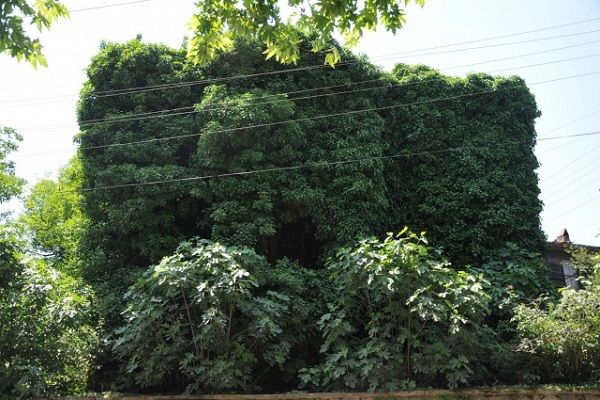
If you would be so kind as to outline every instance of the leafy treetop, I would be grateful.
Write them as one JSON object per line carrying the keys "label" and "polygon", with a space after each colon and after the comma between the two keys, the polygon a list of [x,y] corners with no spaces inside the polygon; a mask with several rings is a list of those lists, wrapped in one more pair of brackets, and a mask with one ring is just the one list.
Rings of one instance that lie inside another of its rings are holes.
{"label": "leafy treetop", "polygon": [[14,129],[6,127],[0,126],[0,204],[9,200],[13,197],[21,193],[22,188],[24,181],[16,176],[14,168],[14,162],[6,159],[8,155],[16,151],[18,147],[18,142],[22,140],[22,138]]}
{"label": "leafy treetop", "polygon": [[31,25],[35,25],[40,33],[44,28],[48,29],[55,22],[60,18],[69,18],[69,13],[65,5],[57,0],[35,0],[34,2],[21,0],[5,0],[0,3],[0,52],[4,52],[20,61],[24,60],[28,62],[35,68],[39,65],[46,67],[48,63],[42,53],[42,46],[38,38],[34,39],[29,36],[24,26],[24,19],[31,19]]}
{"label": "leafy treetop", "polygon": [[[225,0],[197,2],[198,9],[189,25],[193,33],[189,54],[198,62],[205,63],[213,59],[218,51],[232,49],[234,45],[232,36],[262,42],[266,47],[265,53],[268,59],[273,57],[284,64],[297,63],[300,55],[303,34],[311,37],[310,50],[317,53],[325,50],[326,56],[325,62],[333,66],[341,59],[337,49],[330,45],[334,33],[339,33],[345,40],[345,46],[355,46],[365,31],[373,31],[380,25],[394,33],[405,23],[402,1],[390,0],[372,0],[361,2],[350,0],[325,0],[314,2],[303,0],[288,0],[282,9],[278,0],[252,1]],[[288,10],[292,11],[287,21],[283,19]],[[424,6],[425,0],[414,0],[420,6]],[[412,1],[404,0],[405,6]]]}

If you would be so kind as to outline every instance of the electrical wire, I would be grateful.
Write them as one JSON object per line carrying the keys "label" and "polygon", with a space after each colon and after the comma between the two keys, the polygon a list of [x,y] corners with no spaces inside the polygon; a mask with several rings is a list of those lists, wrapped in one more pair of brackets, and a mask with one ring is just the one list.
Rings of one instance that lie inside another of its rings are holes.
{"label": "electrical wire", "polygon": [[[223,129],[218,131],[214,131],[211,133],[221,133],[245,130],[256,128],[261,128],[292,123],[304,122],[348,115],[352,115],[360,113],[386,110],[401,107],[415,106],[433,103],[439,101],[450,100],[487,94],[500,92],[512,89],[512,87],[508,87],[489,91],[483,91],[454,96],[431,99],[408,103],[402,103],[388,106],[376,107],[365,109],[315,116],[255,125]],[[137,141],[85,147],[78,149],[82,151],[112,147],[142,144],[156,142],[200,136],[204,132],[198,132],[189,134],[166,137],[148,139],[141,141]],[[562,80],[571,79],[592,74],[591,73],[577,75],[536,82],[529,85],[530,86],[548,83]],[[573,136],[559,136],[544,139],[547,140],[562,139],[566,137],[575,137]],[[14,157],[29,157],[33,154],[21,154]],[[37,156],[50,153],[36,153]],[[590,134],[580,134],[577,136],[585,136]],[[599,74],[600,70],[592,73]],[[51,153],[57,153],[56,151]]]}
{"label": "electrical wire", "polygon": [[592,19],[575,22],[549,27],[526,31],[516,33],[512,34],[504,35],[493,37],[462,42],[453,44],[441,45],[422,49],[399,53],[395,53],[395,55],[404,55],[421,52],[421,51],[438,50],[438,49],[462,45],[467,44],[477,43],[518,36],[534,33],[555,29],[576,25],[584,24],[590,22],[594,22],[600,20],[600,18],[594,18]]}
{"label": "electrical wire", "polygon": [[[572,185],[591,173],[596,171],[599,169],[597,168],[589,171],[575,179],[570,181],[565,185],[561,186],[561,187],[550,194],[545,196],[543,200],[545,202],[550,198],[556,194],[559,193],[568,187]],[[567,196],[564,196],[552,202],[553,204],[557,203],[571,195],[572,193],[577,191],[584,187],[583,186],[579,189],[570,192]],[[585,184],[587,185],[600,179],[599,177]],[[596,161],[600,159],[600,158],[593,160]]]}
{"label": "electrical wire", "polygon": [[[81,121],[80,126],[85,129],[93,124],[101,123],[130,122],[155,118],[163,118],[169,116],[189,115],[203,111],[193,110],[194,106],[188,106],[178,108],[161,110],[136,114],[131,114],[119,117]],[[292,92],[275,94],[264,96],[264,98],[276,98],[302,92],[329,89],[339,87],[345,87],[363,84],[382,80],[374,79],[365,81],[325,87],[314,88]],[[496,72],[509,70],[526,68],[534,66],[544,65],[569,61],[585,58],[600,56],[600,54],[594,54],[581,57],[559,60],[538,64],[523,66],[513,67],[501,70],[491,71]],[[364,89],[358,91],[373,90],[379,90],[388,87],[418,84],[423,84],[444,79],[442,77],[424,81],[403,83],[397,85],[387,86],[380,86]],[[71,124],[61,124],[57,125],[32,127],[22,129],[21,132],[28,132],[39,130],[46,130],[63,128],[71,126]],[[305,99],[342,94],[352,93],[357,91],[345,91],[304,97],[299,99]],[[170,113],[173,111],[179,111],[185,109],[189,110],[188,112],[174,113]],[[466,67],[471,65],[464,65],[457,67],[452,68]],[[539,53],[532,53],[521,56],[525,56]],[[499,61],[506,59],[492,60]],[[513,58],[515,57],[509,57],[505,59]],[[286,101],[281,99],[277,101]],[[298,99],[290,99],[293,101]],[[470,64],[475,65],[480,63]],[[141,117],[137,118],[138,114]],[[147,116],[154,115],[151,117]]]}
{"label": "electrical wire", "polygon": [[[586,45],[600,42],[600,40],[596,40],[592,41],[586,42],[557,48],[530,53],[519,55],[507,57],[497,59],[484,61],[471,64],[443,68],[440,70],[446,71],[454,69],[462,68],[491,63],[501,61],[526,57],[558,51]],[[563,60],[558,61],[553,62],[562,62]],[[523,67],[516,67],[519,68],[525,68]],[[578,58],[573,58],[574,60]]]}
{"label": "electrical wire", "polygon": [[[600,149],[600,144],[599,146],[592,148],[592,149],[576,159],[575,161],[571,162],[567,168],[561,169],[560,169],[555,173],[541,181],[540,182],[540,183],[544,183],[550,180],[554,177],[574,166],[578,162],[584,159],[584,157],[591,153],[595,152],[599,147]],[[599,157],[591,162],[580,168],[579,167],[579,171],[588,166],[599,159],[600,159]],[[568,142],[571,143],[573,142]]]}
{"label": "electrical wire", "polygon": [[600,109],[599,109],[590,113],[578,118],[558,127],[544,133],[538,136],[543,136],[554,132],[561,129],[588,118],[593,115],[600,113]]}
{"label": "electrical wire", "polygon": [[[226,133],[251,129],[270,127],[288,124],[306,122],[334,118],[350,115],[388,110],[403,107],[417,106],[434,103],[439,101],[452,100],[468,97],[500,92],[512,89],[512,87],[488,91],[484,91],[440,98],[429,99],[407,103],[403,103],[386,106],[374,107],[364,109],[348,111],[294,119],[253,125],[229,128],[211,131],[212,134],[219,133]],[[135,145],[179,139],[184,139],[199,136],[206,132],[202,131],[194,133],[172,136],[148,139],[123,143],[116,143],[104,145],[81,147],[78,150],[83,151],[103,149],[111,147]]]}
{"label": "electrical wire", "polygon": [[[596,41],[570,46],[538,52],[492,60],[443,69],[444,71],[450,69],[466,67],[487,63],[494,62],[540,54],[564,49],[587,44],[600,42],[600,40],[596,40]],[[423,84],[444,79],[440,77],[429,80],[425,80],[417,82],[412,82],[389,86],[380,86],[364,89],[357,90],[359,91],[372,90],[378,90],[386,88],[403,86],[407,84]],[[365,81],[341,85],[319,88],[308,89],[309,91],[330,89],[340,87],[345,87],[378,81],[382,81],[379,79]],[[83,121],[79,124],[85,126],[89,126],[89,124],[100,122],[114,122],[118,121],[118,118],[112,118],[110,119],[103,119]],[[303,97],[299,99],[305,99],[342,94],[353,93],[358,91],[345,91],[343,92],[330,93],[308,97]],[[264,96],[266,98],[282,96],[287,96],[305,91],[301,91],[282,93]],[[128,121],[135,120],[132,115],[122,118]],[[552,62],[553,63],[570,61],[575,59],[566,59]],[[525,68],[530,66],[522,66],[514,68]],[[172,110],[163,110],[167,112]],[[293,101],[298,99],[290,99]],[[584,57],[590,57],[589,55]],[[159,113],[160,111],[154,112]],[[140,114],[144,115],[145,113]]]}
{"label": "electrical wire", "polygon": [[508,42],[475,47],[463,48],[451,50],[447,50],[429,53],[413,54],[416,51],[408,52],[391,53],[386,55],[374,56],[368,60],[375,60],[379,61],[398,58],[400,56],[404,58],[422,57],[445,54],[459,52],[492,48],[497,47],[508,46],[518,44],[532,43],[542,41],[557,39],[563,39],[570,37],[600,32],[600,30],[593,30],[589,31],[579,32],[568,34],[539,38]]}
{"label": "electrical wire", "polygon": [[69,10],[69,13],[73,13],[89,11],[101,9],[110,8],[128,5],[140,3],[144,3],[152,0],[133,0],[135,1],[124,2],[105,5],[92,7],[77,9]]}
{"label": "electrical wire", "polygon": [[[394,104],[389,106],[375,107],[359,110],[348,111],[340,113],[327,114],[323,115],[269,123],[241,127],[229,128],[211,132],[213,133],[221,133],[245,130],[256,128],[261,128],[291,123],[296,123],[343,116],[366,112],[380,111],[402,107],[416,106],[420,105],[433,103],[439,101],[450,100],[498,92],[513,89],[513,87],[506,87],[508,88],[497,89],[489,91],[482,91],[478,92],[446,97],[430,99],[407,103]],[[147,140],[98,146],[91,146],[79,149],[83,151],[118,146],[155,142],[167,140],[188,138],[193,137],[200,136],[203,132],[159,138],[146,139]],[[565,138],[561,136],[557,137],[545,138],[545,140],[551,140]],[[533,83],[536,85],[556,81],[554,80]],[[573,77],[567,77],[563,79],[568,79]],[[584,136],[587,134],[582,134],[578,136]],[[600,74],[600,71],[595,72]]]}
{"label": "electrical wire", "polygon": [[[428,154],[441,154],[462,151],[462,147],[448,149],[396,154],[394,155],[368,157],[355,159],[334,161],[312,162],[292,166],[280,167],[273,167],[269,168],[216,174],[181,178],[177,178],[160,180],[144,182],[128,183],[116,185],[112,185],[90,188],[86,188],[78,189],[84,192],[122,188],[127,188],[174,183],[180,183],[211,179],[229,177],[243,176],[274,172],[279,172],[311,168],[319,168],[364,162],[368,162],[418,156]],[[499,146],[504,146],[517,143],[508,141],[508,142],[485,146],[469,147],[469,150],[481,149]],[[65,191],[57,193],[75,192],[75,190],[70,191]]]}
{"label": "electrical wire", "polygon": [[[532,39],[521,41],[496,44],[463,49],[459,49],[426,54],[412,54],[418,52],[463,45],[473,43],[493,40],[559,28],[600,20],[600,18],[588,20],[576,22],[529,31],[522,32],[490,38],[450,44],[406,52],[394,53],[386,55],[373,57],[370,61],[375,61],[376,59],[387,58],[410,55],[415,56],[424,56],[442,54],[450,52],[465,51],[493,47],[517,44],[561,38],[578,35],[600,32],[600,30],[595,30],[542,38]],[[125,89],[119,89],[125,94],[147,90],[155,90],[160,87],[167,89],[183,86],[175,86],[181,84],[162,84],[164,85],[144,86]],[[73,95],[66,95],[41,98],[19,100],[18,102],[26,102],[44,100],[55,102],[59,99],[78,97]],[[14,104],[15,100],[11,100],[9,106],[1,105],[8,102],[0,102],[0,107],[4,108],[25,106],[46,104],[46,102],[30,104]],[[294,72],[310,68],[329,68],[321,65],[307,67],[290,69],[271,72],[273,73]],[[210,84],[209,80],[188,81],[188,85],[204,84]],[[149,1],[151,0],[140,0],[132,2],[98,7],[102,8]],[[241,79],[255,77],[257,75],[242,75],[228,78],[226,79]],[[114,95],[115,90],[111,91],[105,91],[95,92],[96,96],[101,96],[104,94]],[[339,64],[340,66],[349,64],[347,61]],[[70,11],[86,11],[87,9]],[[361,62],[360,59],[354,62]]]}
{"label": "electrical wire", "polygon": [[[455,152],[459,152],[466,149],[466,147],[457,147],[453,148],[406,153],[384,156],[377,156],[346,160],[315,162],[306,163],[292,166],[278,167],[216,174],[190,177],[167,179],[143,182],[127,183],[115,185],[100,186],[91,188],[86,188],[78,189],[85,192],[103,190],[122,188],[128,188],[173,183],[182,183],[203,180],[228,177],[252,175],[261,173],[278,172],[311,168],[317,168],[365,162],[396,159],[406,157],[411,157],[423,155],[440,154]],[[495,147],[502,147],[521,143],[514,141],[503,141],[505,142],[478,146],[469,146],[467,150],[489,149]],[[592,133],[600,135],[600,131]],[[60,193],[73,192],[73,191],[58,192]]]}
{"label": "electrical wire", "polygon": [[589,203],[596,200],[600,199],[600,195],[597,196],[592,198],[580,204],[557,216],[547,221],[547,223],[553,222],[576,210]]}

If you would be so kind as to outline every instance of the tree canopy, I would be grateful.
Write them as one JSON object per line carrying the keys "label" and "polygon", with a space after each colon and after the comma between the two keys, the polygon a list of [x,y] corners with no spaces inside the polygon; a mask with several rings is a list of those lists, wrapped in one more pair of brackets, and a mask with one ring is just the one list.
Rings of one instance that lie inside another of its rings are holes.
{"label": "tree canopy", "polygon": [[60,170],[56,181],[48,178],[40,180],[32,187],[29,194],[24,200],[24,209],[19,221],[35,252],[43,257],[48,264],[62,271],[68,271],[72,274],[78,275],[80,270],[78,266],[80,241],[86,225],[86,220],[81,209],[81,194],[78,190],[81,180],[81,164],[78,157],[74,157],[67,165]]}
{"label": "tree canopy", "polygon": [[39,32],[49,28],[56,21],[60,18],[69,18],[69,12],[62,2],[58,0],[33,1],[15,0],[4,0],[0,5],[0,52],[3,52],[20,61],[25,60],[35,67],[39,65],[48,66],[42,51],[43,46],[38,38],[32,38],[28,33],[24,24],[25,20],[31,19],[30,24],[36,27]]}
{"label": "tree canopy", "polygon": [[[16,175],[14,162],[8,158],[10,154],[16,151],[18,147],[18,143],[22,140],[22,136],[17,133],[14,129],[7,127],[0,126],[0,204],[5,203],[15,196],[21,193],[25,181]],[[4,216],[0,213],[0,222]]]}
{"label": "tree canopy", "polygon": [[[227,0],[225,1],[203,1],[197,3],[198,9],[191,22],[192,37],[189,54],[196,60],[202,63],[212,60],[219,51],[232,49],[234,45],[232,38],[255,40],[264,44],[266,59],[273,58],[285,64],[297,63],[302,50],[326,54],[325,61],[333,66],[340,60],[340,54],[337,48],[331,45],[331,41],[336,33],[345,39],[345,46],[353,47],[366,31],[375,31],[379,25],[394,33],[405,24],[405,13],[400,0],[374,0],[362,2],[347,0],[324,0],[317,2],[302,0],[289,0],[285,2],[270,0],[259,2]],[[422,7],[426,0],[413,0]],[[304,35],[312,38],[308,43],[303,40]],[[404,6],[408,5],[412,1],[404,0]]]}
{"label": "tree canopy", "polygon": [[[340,60],[340,54],[335,46],[329,46],[336,33],[344,38],[346,47],[355,45],[366,31],[375,31],[379,25],[394,33],[405,24],[405,14],[400,1],[390,0],[375,0],[362,3],[346,0],[327,0],[316,2],[301,0],[289,0],[283,4],[276,0],[257,2],[233,0],[219,1],[210,0],[197,2],[197,11],[189,22],[192,35],[188,55],[194,60],[203,64],[215,58],[218,51],[231,50],[236,39],[256,40],[264,44],[266,59],[273,58],[285,64],[297,63],[301,52],[304,47],[313,52],[324,53],[326,62],[333,66]],[[61,18],[69,18],[69,11],[60,0],[32,1],[7,0],[2,2],[0,9],[0,50],[19,60],[25,60],[35,67],[47,65],[39,38],[30,38],[24,26],[24,19],[29,19],[39,32]],[[304,35],[311,36],[311,42],[302,44]],[[425,0],[413,0],[419,5],[424,6]],[[412,1],[404,0],[404,7]]]}

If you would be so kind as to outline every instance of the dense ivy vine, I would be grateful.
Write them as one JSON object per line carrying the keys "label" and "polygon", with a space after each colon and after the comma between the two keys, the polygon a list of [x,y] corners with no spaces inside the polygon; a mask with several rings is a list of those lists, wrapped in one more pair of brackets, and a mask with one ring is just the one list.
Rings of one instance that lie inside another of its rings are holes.
{"label": "dense ivy vine", "polygon": [[[509,240],[528,252],[540,251],[545,240],[538,221],[541,208],[537,186],[534,119],[539,115],[534,99],[522,79],[473,74],[463,78],[447,77],[427,67],[398,64],[390,74],[340,48],[344,61],[334,69],[321,65],[321,55],[307,56],[293,71],[275,62],[265,61],[258,44],[240,42],[202,68],[187,63],[184,51],[141,42],[141,37],[124,44],[104,43],[87,70],[88,79],[81,93],[78,115],[82,131],[77,138],[82,169],[82,209],[89,222],[81,242],[83,276],[97,288],[100,313],[109,331],[121,324],[122,296],[149,265],[159,265],[163,256],[174,253],[179,243],[193,237],[216,240],[228,246],[245,246],[273,262],[283,228],[295,224],[308,236],[317,254],[309,266],[318,270],[342,247],[353,246],[360,237],[384,235],[406,226],[415,231],[425,231],[433,246],[442,248],[456,271],[478,266],[493,259]],[[304,353],[301,358],[304,368],[320,359]],[[292,368],[282,381],[296,382]],[[108,357],[104,364],[114,366],[115,358]]]}

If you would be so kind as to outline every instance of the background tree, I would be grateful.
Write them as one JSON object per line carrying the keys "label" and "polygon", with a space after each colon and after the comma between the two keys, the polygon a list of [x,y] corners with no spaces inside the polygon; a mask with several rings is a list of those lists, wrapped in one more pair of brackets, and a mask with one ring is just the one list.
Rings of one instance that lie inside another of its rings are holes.
{"label": "background tree", "polygon": [[2,281],[0,288],[0,370],[0,399],[27,398],[42,396],[79,393],[85,390],[92,365],[93,355],[98,344],[96,334],[89,317],[91,293],[76,280],[35,260],[25,258],[20,252],[24,244],[18,242],[10,230],[2,227],[0,231],[0,274]]}
{"label": "background tree", "polygon": [[58,0],[33,1],[17,0],[4,0],[0,5],[0,52],[6,53],[20,61],[23,60],[29,62],[35,69],[38,65],[47,66],[46,60],[42,53],[42,46],[38,38],[33,38],[29,36],[24,25],[24,20],[31,19],[30,24],[35,26],[40,33],[44,28],[48,29],[56,21],[60,18],[65,18],[69,17],[69,13],[66,7]]}
{"label": "background tree", "polygon": [[[339,49],[330,44],[335,32],[345,38],[345,46],[354,46],[366,31],[375,31],[379,25],[394,33],[405,23],[402,1],[388,0],[378,0],[359,3],[347,0],[339,1],[327,0],[316,2],[301,0],[290,0],[282,3],[276,0],[269,0],[258,3],[234,0],[226,1],[205,1],[197,3],[198,9],[191,22],[192,37],[189,54],[196,60],[204,63],[213,59],[218,51],[231,50],[234,42],[232,37],[261,42],[267,49],[263,51],[267,59],[272,58],[286,64],[299,62],[301,49],[306,48],[313,52],[326,52],[326,62],[333,66],[340,60]],[[304,42],[303,35],[311,38],[309,43]],[[413,1],[423,7],[424,0]],[[412,1],[404,0],[404,6],[408,5]],[[284,17],[290,11],[290,19]]]}
{"label": "background tree", "polygon": [[[38,248],[71,248],[77,244],[59,240],[67,219],[64,215],[51,217],[58,227],[36,225],[32,223],[30,232],[40,233],[29,242],[22,239],[22,230],[19,222],[1,218],[0,237],[0,398],[7,399],[78,393],[85,389],[92,365],[92,360],[98,343],[95,329],[91,326],[92,320],[90,316],[92,293],[90,289],[64,271],[60,271],[49,265],[30,247],[32,243]],[[13,129],[1,128],[0,136],[0,203],[20,193],[24,181],[15,175],[13,162],[6,160],[6,156],[15,150],[20,137]],[[60,205],[59,209],[64,211],[66,207],[61,207],[70,201],[68,196],[61,202],[55,197],[60,194],[43,191],[49,189],[43,183],[34,190],[33,199],[43,198],[38,205],[39,210],[51,211],[54,206]],[[64,170],[60,178],[66,181]],[[57,259],[68,259],[57,255]]]}
{"label": "background tree", "polygon": [[19,220],[24,228],[25,234],[30,240],[36,256],[44,258],[47,264],[75,276],[79,275],[81,271],[79,248],[82,235],[85,231],[87,222],[81,210],[81,201],[80,184],[82,177],[82,167],[79,159],[75,157],[64,167],[60,170],[56,181],[51,179],[43,179],[34,185],[30,194],[24,199],[24,210]]}
{"label": "background tree", "polygon": [[[5,203],[15,196],[20,194],[25,181],[17,176],[15,173],[14,162],[6,158],[11,154],[16,151],[18,147],[18,143],[23,139],[14,129],[6,127],[0,126],[0,204]],[[2,220],[3,215],[0,213],[0,220]]]}

